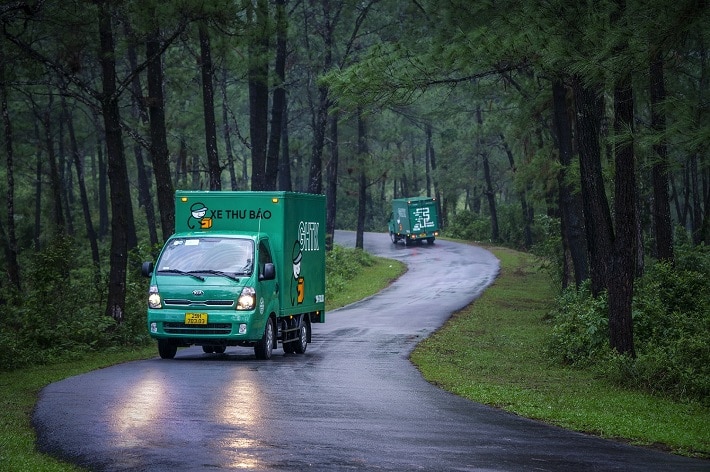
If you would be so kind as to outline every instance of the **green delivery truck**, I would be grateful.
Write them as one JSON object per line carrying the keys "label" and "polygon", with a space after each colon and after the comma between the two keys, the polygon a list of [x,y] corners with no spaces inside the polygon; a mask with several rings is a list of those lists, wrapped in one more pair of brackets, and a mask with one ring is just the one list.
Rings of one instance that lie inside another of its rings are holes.
{"label": "green delivery truck", "polygon": [[142,274],[150,278],[147,320],[150,336],[157,340],[160,358],[172,359],[180,346],[200,345],[205,353],[223,353],[227,346],[253,347],[257,359],[269,359],[280,343],[285,352],[302,354],[311,340],[311,324],[325,322],[325,196],[292,192],[212,191],[177,191],[175,197],[176,232],[168,239],[155,262],[143,262]]}
{"label": "green delivery truck", "polygon": [[388,224],[389,228],[389,232],[393,243],[403,240],[408,245],[425,240],[430,244],[433,244],[440,231],[436,198],[430,197],[412,197],[408,198],[392,199],[392,213]]}

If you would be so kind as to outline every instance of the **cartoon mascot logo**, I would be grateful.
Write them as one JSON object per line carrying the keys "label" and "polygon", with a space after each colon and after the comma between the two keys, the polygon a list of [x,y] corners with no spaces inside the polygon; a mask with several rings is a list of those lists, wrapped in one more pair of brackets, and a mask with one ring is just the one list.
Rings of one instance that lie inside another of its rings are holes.
{"label": "cartoon mascot logo", "polygon": [[200,229],[208,229],[212,227],[212,218],[205,216],[208,210],[208,209],[202,202],[197,202],[192,205],[190,209],[190,215],[187,222],[188,227],[195,230],[195,221]]}
{"label": "cartoon mascot logo", "polygon": [[292,274],[293,276],[291,282],[291,304],[294,305],[303,303],[305,296],[305,284],[304,277],[301,276],[301,263],[303,255],[299,241],[295,241],[292,250],[292,267],[293,269]]}

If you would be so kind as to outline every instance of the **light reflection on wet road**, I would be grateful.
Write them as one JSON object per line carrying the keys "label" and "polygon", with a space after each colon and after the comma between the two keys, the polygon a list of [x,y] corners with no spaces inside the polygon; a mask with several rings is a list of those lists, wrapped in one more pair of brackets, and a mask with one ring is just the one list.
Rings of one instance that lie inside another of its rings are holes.
{"label": "light reflection on wet road", "polygon": [[[530,421],[456,397],[426,383],[407,359],[415,344],[442,325],[451,313],[473,301],[495,278],[499,268],[497,259],[481,248],[444,241],[412,247],[391,244],[387,234],[365,234],[365,250],[405,262],[410,270],[389,288],[371,298],[327,314],[326,324],[314,326],[313,342],[304,355],[285,354],[279,349],[270,361],[256,361],[250,348],[229,348],[224,355],[205,355],[199,347],[180,350],[174,360],[153,359],[123,364],[57,382],[43,389],[34,416],[39,448],[97,471],[193,471],[210,470],[299,471],[376,470],[381,471],[528,471],[709,471],[710,463],[622,445]],[[336,243],[354,246],[354,233],[337,232]]]}

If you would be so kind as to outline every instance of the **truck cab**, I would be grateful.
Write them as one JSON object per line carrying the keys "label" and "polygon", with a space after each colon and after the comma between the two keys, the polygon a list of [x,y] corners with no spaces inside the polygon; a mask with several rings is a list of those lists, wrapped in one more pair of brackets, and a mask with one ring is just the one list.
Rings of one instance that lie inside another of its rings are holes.
{"label": "truck cab", "polygon": [[304,353],[311,338],[312,323],[324,322],[325,261],[320,222],[323,199],[287,192],[179,192],[176,196],[176,219],[182,217],[184,224],[166,242],[156,262],[144,262],[142,272],[151,279],[148,295],[148,328],[150,336],[156,339],[161,358],[173,358],[179,346],[200,345],[205,353],[224,353],[228,346],[252,346],[258,359],[268,359],[280,343],[286,353]]}

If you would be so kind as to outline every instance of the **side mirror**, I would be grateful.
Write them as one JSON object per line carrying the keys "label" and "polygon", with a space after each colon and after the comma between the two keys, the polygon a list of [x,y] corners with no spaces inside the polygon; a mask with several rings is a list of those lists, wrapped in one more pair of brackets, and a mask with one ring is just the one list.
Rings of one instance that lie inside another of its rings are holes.
{"label": "side mirror", "polygon": [[261,280],[271,280],[275,279],[276,274],[275,273],[275,267],[273,263],[265,263],[263,271],[259,278]]}
{"label": "side mirror", "polygon": [[143,262],[141,270],[142,275],[145,277],[150,277],[152,276],[154,265],[153,267],[153,262],[149,261],[145,261],[147,262]]}

